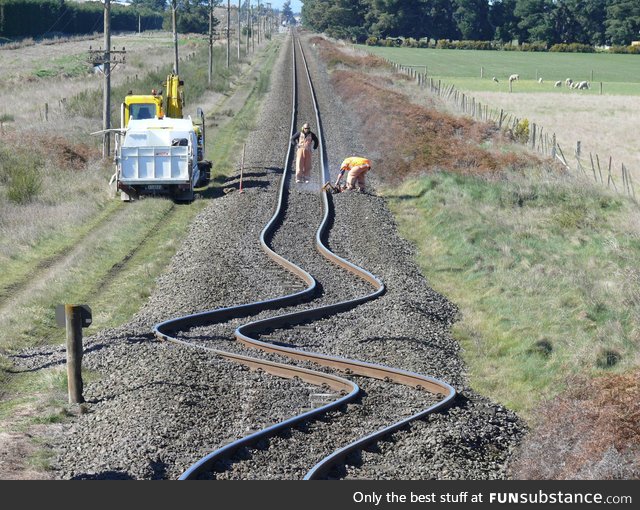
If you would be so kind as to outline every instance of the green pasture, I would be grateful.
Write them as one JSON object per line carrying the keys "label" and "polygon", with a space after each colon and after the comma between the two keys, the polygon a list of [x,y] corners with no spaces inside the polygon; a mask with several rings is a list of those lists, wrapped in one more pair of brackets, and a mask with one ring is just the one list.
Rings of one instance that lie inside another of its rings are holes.
{"label": "green pasture", "polygon": [[[599,53],[590,54],[499,51],[430,49],[412,48],[392,48],[359,46],[364,50],[406,66],[427,66],[427,71],[429,76],[471,91],[509,91],[508,78],[511,74],[519,74],[520,81],[514,84],[513,92],[551,92],[576,93],[566,88],[554,88],[555,81],[571,78],[575,81],[587,80],[594,83],[591,90],[581,92],[595,94],[599,94],[599,83],[603,81],[603,94],[640,95],[640,56],[634,55]],[[544,79],[542,85],[537,81],[540,77]],[[496,84],[491,77],[495,77],[500,81]]]}

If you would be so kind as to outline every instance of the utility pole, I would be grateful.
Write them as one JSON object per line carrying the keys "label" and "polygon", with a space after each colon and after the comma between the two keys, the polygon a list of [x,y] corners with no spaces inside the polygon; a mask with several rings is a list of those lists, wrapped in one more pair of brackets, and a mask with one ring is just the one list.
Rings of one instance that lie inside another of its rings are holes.
{"label": "utility pole", "polygon": [[241,9],[241,0],[238,0],[237,21],[237,54],[238,62],[240,61],[241,57],[241,19],[240,15]]}
{"label": "utility pole", "polygon": [[271,3],[267,3],[267,17],[266,21],[267,27],[267,31],[270,39],[272,35],[272,22],[271,24],[272,18],[272,13],[273,15],[272,7]]}
{"label": "utility pole", "polygon": [[172,0],[172,25],[173,33],[174,55],[174,70],[175,74],[179,75],[178,47],[177,26],[177,22],[176,18],[177,14],[177,0]]}
{"label": "utility pole", "polygon": [[227,37],[226,60],[226,65],[228,69],[230,66],[230,0],[227,0]]}
{"label": "utility pole", "polygon": [[104,78],[103,101],[103,127],[104,133],[102,158],[108,158],[110,154],[110,134],[109,130],[111,125],[110,122],[110,61],[110,49],[111,45],[110,28],[110,0],[105,0],[104,5],[104,49],[105,47],[103,68]]}
{"label": "utility pole", "polygon": [[251,0],[248,0],[247,11],[247,26],[246,24],[247,31],[246,52],[247,56],[249,55],[250,49],[251,26],[251,12],[250,14],[251,6]]}
{"label": "utility pole", "polygon": [[210,86],[212,82],[213,64],[213,6],[214,0],[209,0],[209,32],[208,57],[209,57],[208,64],[208,83]]}

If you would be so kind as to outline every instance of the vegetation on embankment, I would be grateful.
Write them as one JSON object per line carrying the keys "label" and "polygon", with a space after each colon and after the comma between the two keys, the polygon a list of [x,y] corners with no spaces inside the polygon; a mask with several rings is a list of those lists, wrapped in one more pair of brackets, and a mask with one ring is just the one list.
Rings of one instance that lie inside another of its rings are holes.
{"label": "vegetation on embankment", "polygon": [[[513,141],[510,133],[500,133],[492,126],[449,115],[444,105],[422,95],[419,103],[412,101],[411,84],[380,61],[334,46],[319,38],[313,39],[331,69],[336,91],[361,120],[361,130],[375,153],[368,154],[404,236],[417,246],[417,260],[430,284],[460,306],[461,318],[452,331],[463,347],[472,388],[520,412],[534,428],[522,451],[530,470],[514,467],[514,477],[627,477],[640,475],[640,458],[636,446],[640,431],[629,433],[627,425],[640,413],[640,402],[625,398],[626,404],[610,403],[625,420],[610,420],[609,398],[618,391],[626,392],[639,382],[640,282],[640,226],[638,205],[624,197],[565,174],[553,164],[530,155]],[[558,464],[581,460],[565,470],[550,470],[546,457],[527,454],[540,448],[562,452],[552,461]],[[580,431],[606,423],[608,433],[596,435],[591,443],[580,440]],[[343,79],[347,68],[350,79]]]}
{"label": "vegetation on embankment", "polygon": [[455,336],[463,344],[473,387],[527,416],[536,407],[565,387],[566,377],[580,374],[594,376],[613,371],[623,371],[637,366],[640,302],[637,284],[640,279],[640,223],[629,221],[638,211],[634,203],[586,184],[547,174],[511,175],[504,179],[490,180],[478,176],[440,173],[407,180],[399,186],[385,190],[404,236],[412,240],[418,248],[420,265],[432,285],[460,306],[463,316],[454,329]]}
{"label": "vegetation on embankment", "polygon": [[[53,143],[41,143],[50,134],[39,129],[29,147],[47,147],[32,154],[20,148],[20,137],[14,133],[6,135],[0,156],[0,253],[3,270],[0,281],[0,431],[64,419],[66,375],[60,367],[29,373],[13,373],[8,355],[32,346],[62,343],[65,330],[55,327],[54,306],[63,302],[86,303],[93,309],[93,323],[84,335],[126,323],[153,291],[156,279],[170,261],[195,215],[207,205],[207,198],[219,195],[215,185],[201,190],[202,198],[190,204],[176,204],[166,199],[146,199],[126,204],[109,194],[108,181],[113,169],[111,163],[101,164],[97,144],[85,146],[74,137],[74,132],[61,131]],[[265,49],[251,56],[251,69],[234,65],[229,71],[219,72],[212,88],[231,96],[231,80],[249,89],[250,99],[225,128],[217,129],[210,125],[207,134],[207,157],[215,160],[214,175],[233,168],[238,151],[218,148],[238,144],[237,134],[250,131],[260,101],[269,87],[269,78],[279,42],[274,39]],[[194,56],[183,68],[190,105],[197,101],[196,91],[208,91],[206,66],[197,66],[198,57]],[[14,177],[22,173],[33,174],[39,185],[22,200],[13,200],[9,192],[12,187],[25,188]],[[86,148],[88,160],[80,162],[75,155],[66,162],[56,156]],[[217,47],[214,65],[221,70],[225,67],[226,52]],[[261,68],[258,80],[250,79],[255,65]],[[82,115],[68,113],[72,119],[83,122]],[[141,89],[148,85],[130,84]],[[90,92],[85,98],[97,96]],[[37,285],[41,278],[46,284]]]}

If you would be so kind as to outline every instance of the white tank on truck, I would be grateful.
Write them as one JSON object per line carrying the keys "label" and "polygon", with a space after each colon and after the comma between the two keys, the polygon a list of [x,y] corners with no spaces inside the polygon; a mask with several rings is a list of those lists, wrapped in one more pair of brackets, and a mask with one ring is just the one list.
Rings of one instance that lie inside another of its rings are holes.
{"label": "white tank on truck", "polygon": [[194,200],[194,188],[207,184],[208,178],[208,170],[199,160],[200,152],[197,135],[191,118],[181,119],[165,117],[130,120],[122,138],[116,149],[116,171],[117,187],[121,192],[121,199],[127,201],[142,195],[166,194],[177,200]]}

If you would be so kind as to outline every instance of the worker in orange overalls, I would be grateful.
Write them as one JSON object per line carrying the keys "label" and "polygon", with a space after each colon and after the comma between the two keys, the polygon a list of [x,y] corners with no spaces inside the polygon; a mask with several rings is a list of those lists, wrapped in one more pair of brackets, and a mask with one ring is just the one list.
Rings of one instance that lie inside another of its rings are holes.
{"label": "worker in orange overalls", "polygon": [[318,137],[311,131],[308,123],[304,123],[301,130],[292,137],[291,142],[292,144],[297,146],[296,161],[296,183],[309,182],[310,174],[312,166],[311,155],[311,148],[312,144],[315,151],[318,146]]}
{"label": "worker in orange overalls", "polygon": [[341,180],[345,172],[348,172],[346,183],[346,188],[353,191],[356,187],[363,193],[365,189],[365,175],[371,168],[371,160],[361,157],[349,157],[342,162],[335,186],[339,188]]}

